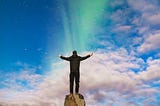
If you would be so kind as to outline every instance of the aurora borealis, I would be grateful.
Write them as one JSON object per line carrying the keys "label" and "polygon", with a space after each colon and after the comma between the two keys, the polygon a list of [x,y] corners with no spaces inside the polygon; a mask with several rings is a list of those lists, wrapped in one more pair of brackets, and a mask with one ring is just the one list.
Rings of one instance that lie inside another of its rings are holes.
{"label": "aurora borealis", "polygon": [[58,58],[58,54],[62,54],[64,56],[70,56],[73,50],[77,50],[79,55],[84,56],[92,52],[94,53],[91,58],[82,62],[80,70],[81,74],[80,83],[80,93],[84,94],[87,106],[159,106],[160,102],[160,53],[159,54],[160,48],[160,4],[159,0],[150,1],[152,0],[0,0],[0,81],[0,105],[5,106],[63,106],[65,95],[69,94],[69,63]]}
{"label": "aurora borealis", "polygon": [[108,1],[104,0],[100,1],[96,0],[93,1],[93,3],[89,3],[91,2],[87,0],[80,0],[82,1],[76,0],[71,0],[66,3],[65,2],[67,1],[63,1],[59,3],[62,4],[62,8],[61,9],[63,22],[64,28],[64,33],[66,41],[66,44],[64,48],[66,49],[66,46],[70,48],[68,50],[78,49],[79,50],[85,50],[87,47],[89,43],[88,43],[94,36],[94,30],[100,25],[101,19],[106,8],[107,4]]}

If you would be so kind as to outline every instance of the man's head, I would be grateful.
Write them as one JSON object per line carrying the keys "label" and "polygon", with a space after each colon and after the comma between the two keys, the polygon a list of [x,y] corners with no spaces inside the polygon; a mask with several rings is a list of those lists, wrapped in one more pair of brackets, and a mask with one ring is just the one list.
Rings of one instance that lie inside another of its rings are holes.
{"label": "man's head", "polygon": [[73,55],[77,55],[77,51],[75,49],[73,52]]}

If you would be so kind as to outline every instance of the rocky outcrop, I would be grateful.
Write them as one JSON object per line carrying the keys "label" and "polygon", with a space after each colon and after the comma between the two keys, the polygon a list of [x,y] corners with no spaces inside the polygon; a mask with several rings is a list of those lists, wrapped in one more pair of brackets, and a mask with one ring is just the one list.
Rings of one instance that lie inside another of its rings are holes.
{"label": "rocky outcrop", "polygon": [[85,101],[83,95],[79,94],[68,94],[70,95],[66,95],[65,99],[64,106],[85,106]]}

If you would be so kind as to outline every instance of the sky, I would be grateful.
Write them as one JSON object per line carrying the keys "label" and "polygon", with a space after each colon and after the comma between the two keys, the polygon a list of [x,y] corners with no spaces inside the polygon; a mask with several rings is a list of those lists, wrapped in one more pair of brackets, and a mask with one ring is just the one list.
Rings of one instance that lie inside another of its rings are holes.
{"label": "sky", "polygon": [[80,56],[85,56],[92,52],[93,52],[93,56],[86,60],[81,62],[80,73],[81,73],[80,82],[80,93],[84,95],[87,106],[160,106],[160,100],[160,35],[160,0],[86,0],[0,0],[0,81],[0,105],[6,106],[63,106],[65,97],[69,92],[69,63],[58,58],[58,55],[68,56],[72,55],[72,50],[77,50]]}

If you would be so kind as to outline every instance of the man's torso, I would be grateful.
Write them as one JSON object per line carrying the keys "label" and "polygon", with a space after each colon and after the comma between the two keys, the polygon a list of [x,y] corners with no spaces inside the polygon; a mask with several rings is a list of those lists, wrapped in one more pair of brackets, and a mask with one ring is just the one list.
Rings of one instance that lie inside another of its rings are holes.
{"label": "man's torso", "polygon": [[78,56],[71,56],[70,59],[71,57],[70,62],[70,71],[73,72],[79,72],[80,62],[80,57]]}

